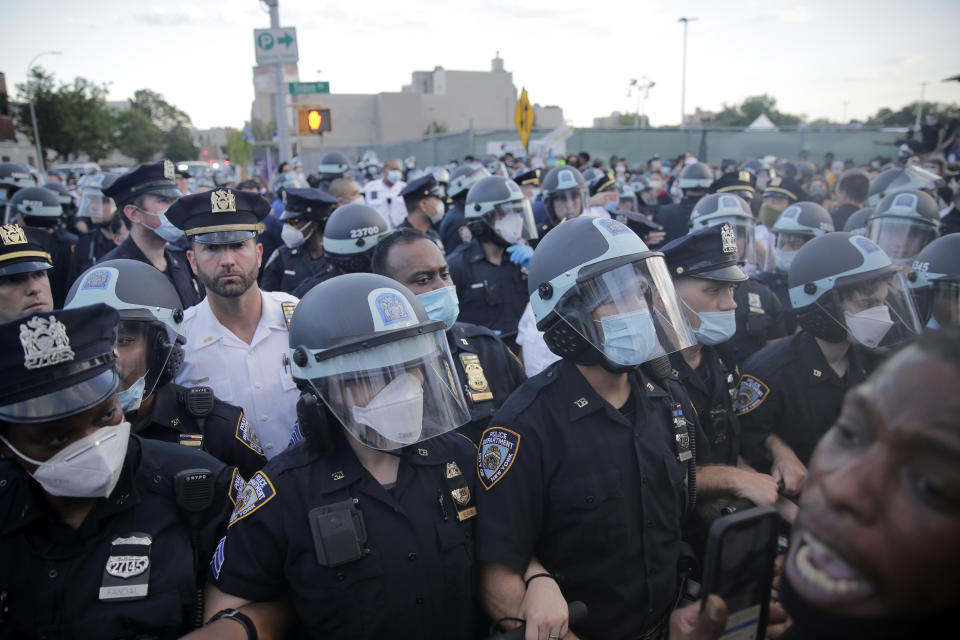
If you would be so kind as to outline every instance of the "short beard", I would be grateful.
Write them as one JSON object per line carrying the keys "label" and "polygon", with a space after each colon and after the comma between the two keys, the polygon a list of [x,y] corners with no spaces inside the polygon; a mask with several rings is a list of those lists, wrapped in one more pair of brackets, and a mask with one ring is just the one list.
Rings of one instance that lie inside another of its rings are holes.
{"label": "short beard", "polygon": [[198,276],[201,281],[208,290],[223,298],[236,298],[242,296],[256,281],[258,269],[256,266],[248,273],[232,273],[229,275],[238,275],[242,281],[238,283],[221,284],[218,278],[211,278],[202,271],[198,269]]}

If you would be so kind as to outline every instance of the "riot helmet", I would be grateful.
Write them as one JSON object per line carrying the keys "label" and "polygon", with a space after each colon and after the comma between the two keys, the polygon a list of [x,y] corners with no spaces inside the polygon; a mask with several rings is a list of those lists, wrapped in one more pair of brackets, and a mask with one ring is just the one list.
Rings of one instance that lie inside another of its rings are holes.
{"label": "riot helmet", "polygon": [[492,175],[507,177],[509,177],[505,166],[501,160],[494,155],[489,154],[483,158],[481,162],[482,166]]}
{"label": "riot helmet", "polygon": [[797,165],[789,161],[783,161],[775,164],[775,169],[779,176],[783,178],[788,178],[792,180],[798,180],[799,172]]}
{"label": "riot helmet", "polygon": [[776,237],[774,255],[777,268],[784,273],[788,272],[793,259],[798,251],[806,242],[815,237],[834,231],[832,216],[821,206],[813,202],[805,201],[790,206],[781,213],[772,229]]}
{"label": "riot helmet", "polygon": [[381,275],[354,272],[331,279],[312,288],[298,304],[290,323],[289,342],[293,376],[304,392],[318,397],[343,429],[364,446],[383,451],[396,450],[448,432],[469,421],[469,412],[455,374],[443,321],[431,321],[418,297],[400,283]]}
{"label": "riot helmet", "polygon": [[441,166],[430,166],[425,169],[425,174],[429,174],[433,176],[441,190],[441,199],[447,199],[447,192],[451,177],[450,172],[445,168]]}
{"label": "riot helmet", "polygon": [[62,184],[58,182],[48,182],[42,186],[55,194],[61,206],[63,213],[66,217],[74,216],[77,212],[77,206],[73,197],[67,188]]}
{"label": "riot helmet", "polygon": [[551,169],[542,180],[541,185],[542,199],[549,218],[550,225],[554,226],[565,220],[577,217],[582,213],[588,200],[588,188],[582,175],[575,167],[567,166],[558,166]]}
{"label": "riot helmet", "polygon": [[29,168],[21,164],[9,162],[0,162],[0,205],[7,201],[17,190],[30,187],[35,187],[37,183]]}
{"label": "riot helmet", "polygon": [[113,220],[116,210],[116,206],[111,198],[104,195],[103,189],[108,188],[116,178],[116,174],[109,174],[99,173],[86,176],[80,181],[81,193],[77,216],[89,219],[92,225],[96,227],[105,227]]}
{"label": "riot helmet", "polygon": [[692,162],[684,167],[684,169],[680,172],[678,180],[678,185],[681,190],[705,191],[710,187],[714,180],[712,171],[706,164],[698,162]]}
{"label": "riot helmet", "polygon": [[356,203],[344,205],[334,210],[327,220],[322,243],[325,257],[332,263],[348,273],[369,271],[372,252],[379,240],[390,232],[390,227],[387,221],[379,211],[365,204]]}
{"label": "riot helmet", "polygon": [[467,164],[457,168],[451,173],[447,193],[451,199],[464,201],[470,188],[480,180],[491,175],[485,168]]}
{"label": "riot helmet", "polygon": [[691,230],[695,231],[704,227],[727,223],[733,228],[737,240],[738,256],[738,262],[756,267],[758,263],[756,250],[755,239],[756,222],[746,201],[732,193],[717,193],[708,195],[698,201],[691,212],[690,218]]}
{"label": "riot helmet", "polygon": [[739,169],[747,171],[754,175],[756,178],[755,188],[761,192],[765,189],[770,179],[770,169],[768,164],[762,159],[754,158],[747,160],[740,164]]}
{"label": "riot helmet", "polygon": [[186,330],[184,325],[182,304],[174,286],[164,274],[148,263],[128,259],[116,259],[98,263],[84,272],[74,283],[68,293],[65,305],[67,309],[101,303],[108,304],[120,313],[117,372],[119,377],[118,395],[125,415],[137,410],[144,399],[174,379],[182,364]]}
{"label": "riot helmet", "polygon": [[797,173],[796,177],[800,182],[805,183],[811,180],[816,175],[816,168],[814,164],[805,160],[803,160],[796,163]]}
{"label": "riot helmet", "polygon": [[617,220],[581,216],[555,227],[539,242],[528,269],[528,288],[533,312],[548,348],[554,353],[577,364],[600,365],[613,372],[629,371],[652,359],[696,344],[661,253],[650,251],[635,233]]}
{"label": "riot helmet", "polygon": [[788,289],[791,305],[796,312],[799,325],[811,334],[828,342],[837,343],[847,340],[871,350],[884,353],[920,332],[920,324],[903,274],[878,245],[867,238],[844,232],[826,233],[809,241],[797,253],[788,271]]}
{"label": "riot helmet", "polygon": [[10,199],[8,205],[8,217],[12,218],[19,214],[25,224],[29,226],[49,228],[55,227],[60,223],[63,212],[61,205],[56,193],[42,187],[29,187],[17,191]]}
{"label": "riot helmet", "polygon": [[624,185],[618,189],[618,203],[617,207],[618,211],[628,211],[639,212],[640,210],[639,201],[636,193],[631,188],[626,185]]}
{"label": "riot helmet", "polygon": [[936,198],[938,189],[945,184],[942,177],[926,169],[914,165],[910,165],[902,168],[891,168],[882,172],[871,182],[867,204],[873,206],[877,205],[883,198],[893,193],[909,190],[916,190],[923,191],[932,197]]}
{"label": "riot helmet", "polygon": [[595,167],[586,168],[582,173],[583,179],[587,183],[589,195],[593,196],[599,193],[604,192],[616,187],[616,182],[607,172]]}
{"label": "riot helmet", "polygon": [[873,214],[868,218],[866,228],[868,237],[881,247],[898,264],[908,264],[926,245],[939,236],[940,219],[937,204],[933,197],[919,190],[909,190],[891,193],[884,197],[875,208]]}
{"label": "riot helmet", "polygon": [[330,182],[335,179],[345,177],[351,168],[349,159],[342,152],[328,152],[322,157],[318,166],[318,175],[321,182]]}
{"label": "riot helmet", "polygon": [[520,188],[513,180],[496,175],[483,178],[471,187],[467,195],[464,208],[466,221],[473,236],[482,241],[490,241],[507,248],[523,240],[532,240],[538,237],[529,200],[525,199]]}
{"label": "riot helmet", "polygon": [[873,206],[863,208],[850,215],[845,224],[843,231],[849,232],[858,235],[867,236],[866,226],[868,220],[875,210]]}
{"label": "riot helmet", "polygon": [[931,241],[914,259],[907,279],[916,304],[920,320],[923,325],[934,328],[960,325],[960,234],[949,234]]}

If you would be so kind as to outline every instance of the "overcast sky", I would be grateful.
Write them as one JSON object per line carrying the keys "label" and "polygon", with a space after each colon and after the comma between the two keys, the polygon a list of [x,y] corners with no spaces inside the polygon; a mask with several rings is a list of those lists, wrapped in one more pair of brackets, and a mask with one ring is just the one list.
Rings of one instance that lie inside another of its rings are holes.
{"label": "overcast sky", "polygon": [[[645,76],[656,83],[645,105],[653,126],[677,124],[680,112],[683,15],[699,18],[689,26],[686,112],[698,107],[712,111],[761,92],[775,96],[782,111],[832,118],[864,118],[883,106],[899,107],[920,97],[920,82],[927,82],[926,100],[960,103],[960,83],[940,80],[960,73],[960,1],[930,0],[920,2],[824,0],[789,3],[755,0],[695,2],[616,1],[603,3],[566,0],[490,0],[462,3],[416,0],[348,2],[280,0],[281,25],[298,28],[301,81],[326,80],[334,93],[371,93],[400,90],[414,70],[430,70],[438,65],[455,70],[487,70],[498,49],[518,89],[526,87],[533,103],[561,105],[567,120],[578,126],[591,126],[593,117],[637,109],[636,97],[627,98],[629,79]],[[65,81],[79,75],[110,86],[109,100],[124,100],[139,88],[154,89],[190,115],[196,127],[241,126],[250,114],[254,52],[253,28],[269,27],[269,16],[255,0],[200,0],[164,4],[139,0],[6,0],[0,21],[0,66],[10,87],[23,81],[30,58],[44,50],[62,50],[63,56],[44,56],[37,62]]]}

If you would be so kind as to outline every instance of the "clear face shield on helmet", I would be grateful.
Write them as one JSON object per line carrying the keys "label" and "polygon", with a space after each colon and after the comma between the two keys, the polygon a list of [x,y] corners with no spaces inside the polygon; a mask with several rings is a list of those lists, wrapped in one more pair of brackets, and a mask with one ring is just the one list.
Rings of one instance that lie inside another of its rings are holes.
{"label": "clear face shield on helmet", "polygon": [[903,273],[896,270],[889,269],[882,272],[840,279],[828,295],[832,296],[833,308],[839,312],[839,318],[828,312],[834,320],[847,329],[849,341],[872,350],[886,352],[913,338],[922,330],[915,305]]}
{"label": "clear face shield on helmet", "polygon": [[777,231],[774,250],[776,266],[781,271],[788,272],[794,258],[801,247],[807,242],[814,237],[812,233],[805,233],[793,231]]}
{"label": "clear face shield on helmet", "polygon": [[118,395],[124,414],[138,409],[143,399],[149,397],[155,390],[159,380],[176,347],[177,333],[169,327],[163,324],[138,320],[121,320],[118,328],[117,347],[118,351],[117,370],[119,378]]}
{"label": "clear face shield on helmet", "polygon": [[[925,286],[915,287],[911,289],[919,318],[929,328],[939,328],[951,326],[960,326],[960,281],[954,280],[932,280]],[[911,273],[911,277],[915,274]]]}
{"label": "clear face shield on helmet", "polygon": [[102,226],[111,221],[116,211],[116,207],[113,200],[103,195],[101,190],[94,188],[84,188],[80,200],[78,208],[77,217],[82,217],[89,218],[94,225]]}
{"label": "clear face shield on helmet", "polygon": [[560,190],[544,195],[543,199],[544,205],[548,213],[554,221],[559,222],[577,217],[582,213],[584,205],[588,199],[588,195],[587,186],[577,188]]}
{"label": "clear face shield on helmet", "polygon": [[437,329],[346,352],[341,349],[311,351],[310,358],[321,357],[320,361],[312,363],[308,371],[327,372],[323,376],[308,379],[309,384],[343,426],[347,432],[365,446],[384,451],[396,450],[448,432],[469,421],[470,416],[454,370],[443,324],[438,322]]}
{"label": "clear face shield on helmet", "polygon": [[530,201],[525,199],[504,202],[497,204],[489,211],[484,213],[482,217],[488,226],[503,240],[509,244],[515,244],[521,240],[532,240],[538,237],[531,206]]}
{"label": "clear face shield on helmet", "polygon": [[661,255],[633,260],[603,271],[591,270],[589,265],[581,271],[576,285],[567,291],[555,307],[556,312],[576,331],[603,353],[607,360],[618,366],[634,366],[693,345],[697,342],[684,314],[665,263]]}
{"label": "clear face shield on helmet", "polygon": [[920,223],[909,218],[897,217],[885,217],[881,216],[867,221],[867,235],[872,240],[888,255],[893,262],[900,264],[907,264],[928,244],[938,237],[937,229],[932,224]]}
{"label": "clear face shield on helmet", "polygon": [[707,220],[703,226],[713,226],[725,224],[729,224],[734,232],[737,244],[737,261],[741,264],[757,267],[758,263],[756,244],[756,222],[752,217],[730,215],[732,216],[720,216]]}

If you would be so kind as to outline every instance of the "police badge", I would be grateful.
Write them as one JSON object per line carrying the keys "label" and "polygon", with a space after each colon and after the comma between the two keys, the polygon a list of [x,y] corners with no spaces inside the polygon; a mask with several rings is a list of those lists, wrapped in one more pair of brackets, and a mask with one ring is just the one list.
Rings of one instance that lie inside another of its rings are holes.
{"label": "police badge", "polygon": [[211,192],[211,213],[217,213],[236,212],[236,196],[232,192],[222,189]]}
{"label": "police badge", "polygon": [[73,360],[75,355],[70,346],[69,338],[66,332],[66,327],[52,316],[47,318],[36,316],[20,326],[20,339],[24,352],[24,366],[28,369],[37,369]]}
{"label": "police badge", "polygon": [[27,243],[26,233],[23,228],[16,224],[8,224],[0,227],[0,237],[4,245],[24,244]]}
{"label": "police badge", "polygon": [[110,555],[107,559],[99,592],[99,599],[116,601],[139,600],[147,597],[149,589],[151,536],[145,533],[134,532],[126,536],[118,537],[112,540]]}
{"label": "police badge", "polygon": [[170,160],[163,160],[163,168],[164,178],[171,181],[175,180],[175,168],[173,164]]}
{"label": "police badge", "polygon": [[736,236],[732,228],[728,223],[724,223],[721,228],[722,249],[723,253],[736,253],[737,249]]}

